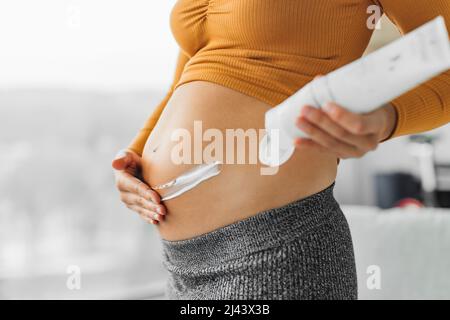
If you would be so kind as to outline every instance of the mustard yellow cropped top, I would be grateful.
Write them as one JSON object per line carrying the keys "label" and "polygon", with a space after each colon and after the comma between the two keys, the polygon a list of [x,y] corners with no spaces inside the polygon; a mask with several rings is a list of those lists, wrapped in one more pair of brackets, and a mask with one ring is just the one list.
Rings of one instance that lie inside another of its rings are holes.
{"label": "mustard yellow cropped top", "polygon": [[[129,147],[141,155],[147,139],[172,94],[180,85],[197,80],[209,81],[235,90],[275,106],[287,98],[313,79],[318,74],[326,74],[362,56],[374,31],[367,26],[369,6],[377,5],[397,26],[402,33],[406,33],[442,14],[450,27],[450,0],[178,0],[171,13],[171,29],[181,49],[173,83],[167,95],[155,110]],[[398,122],[392,137],[430,130],[450,122],[450,70],[392,102],[397,112]]]}

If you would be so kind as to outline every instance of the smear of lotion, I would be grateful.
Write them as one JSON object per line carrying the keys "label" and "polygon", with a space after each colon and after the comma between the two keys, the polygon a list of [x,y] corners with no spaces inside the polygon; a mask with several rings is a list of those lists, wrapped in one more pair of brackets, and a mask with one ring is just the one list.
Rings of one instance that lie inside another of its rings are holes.
{"label": "smear of lotion", "polygon": [[179,176],[177,178],[166,183],[151,187],[155,190],[161,195],[161,201],[169,200],[179,196],[190,190],[194,188],[202,182],[216,176],[221,172],[222,168],[222,163],[218,161],[212,163],[199,165],[191,169]]}

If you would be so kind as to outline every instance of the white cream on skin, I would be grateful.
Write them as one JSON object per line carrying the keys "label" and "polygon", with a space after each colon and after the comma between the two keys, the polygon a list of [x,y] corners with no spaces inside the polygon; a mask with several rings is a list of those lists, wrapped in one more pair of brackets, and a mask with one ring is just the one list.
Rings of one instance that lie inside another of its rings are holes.
{"label": "white cream on skin", "polygon": [[202,182],[211,178],[217,175],[221,172],[222,168],[222,163],[218,161],[208,164],[204,164],[198,165],[181,175],[177,177],[177,178],[166,183],[151,187],[160,194],[162,201],[169,200],[179,196],[188,191],[192,189]]}

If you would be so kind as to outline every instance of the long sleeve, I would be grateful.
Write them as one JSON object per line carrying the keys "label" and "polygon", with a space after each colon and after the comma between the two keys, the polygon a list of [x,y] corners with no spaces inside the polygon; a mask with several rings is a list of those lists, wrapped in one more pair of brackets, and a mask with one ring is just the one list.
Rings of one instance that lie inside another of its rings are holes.
{"label": "long sleeve", "polygon": [[142,129],[138,133],[127,148],[135,152],[141,156],[146,142],[151,132],[155,126],[168,102],[172,95],[175,87],[180,78],[183,71],[184,67],[189,60],[189,58],[184,52],[180,51],[175,72],[173,81],[171,86],[168,92],[164,98],[160,103],[155,109],[145,123]]}
{"label": "long sleeve", "polygon": [[[390,138],[394,137],[426,131],[442,126],[450,122],[450,71],[448,71],[392,101],[392,105],[395,107],[398,117],[396,128]],[[406,33],[433,19],[440,15],[444,17],[448,29],[450,26],[450,0],[373,0],[382,8],[384,12],[396,25],[402,33]]]}

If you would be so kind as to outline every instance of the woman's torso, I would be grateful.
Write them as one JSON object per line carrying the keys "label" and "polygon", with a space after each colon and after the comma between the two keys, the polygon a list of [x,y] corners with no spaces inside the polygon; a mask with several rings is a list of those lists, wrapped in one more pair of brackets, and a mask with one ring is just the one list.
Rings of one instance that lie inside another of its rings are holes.
{"label": "woman's torso", "polygon": [[[194,165],[175,165],[169,156],[177,143],[170,140],[173,130],[184,128],[193,133],[195,120],[200,120],[204,131],[210,128],[219,129],[222,133],[226,129],[262,129],[264,125],[264,114],[270,108],[278,104],[310,81],[318,74],[324,74],[357,58],[363,54],[373,31],[366,26],[368,6],[374,3],[369,0],[179,0],[172,11],[171,20],[172,31],[182,51],[190,57],[176,85],[176,89],[151,135],[143,152],[144,178],[151,186],[169,181]],[[335,156],[319,152],[314,149],[297,150],[288,163],[284,164],[276,175],[262,175],[260,164],[225,164],[220,175],[206,181],[179,197],[165,202],[168,212],[166,220],[158,225],[162,238],[170,240],[186,239],[215,229],[253,215],[260,211],[280,206],[317,192],[329,186],[335,180],[337,163]]]}
{"label": "woman's torso", "polygon": [[[168,211],[165,221],[159,224],[159,230],[162,237],[168,240],[177,240],[190,238],[246,218],[264,210],[280,206],[315,193],[329,186],[335,180],[337,163],[335,156],[306,148],[297,150],[292,158],[275,172],[262,172],[263,165],[250,163],[250,152],[254,156],[255,151],[247,139],[244,150],[239,147],[236,139],[234,146],[235,155],[231,161],[225,159],[227,147],[226,129],[256,130],[264,128],[264,113],[271,107],[256,99],[213,83],[198,81],[180,86],[174,93],[152,133],[145,147],[143,155],[143,170],[144,180],[152,186],[162,184],[173,179],[194,166],[194,139],[204,140],[197,133],[201,122],[203,135],[211,128],[217,129],[223,133],[224,141],[223,146],[224,158],[218,160],[224,163],[221,173],[178,197],[164,202]],[[174,146],[180,145],[181,140],[171,140],[172,133],[180,129],[186,129],[192,136],[191,164],[177,164],[173,157]],[[196,155],[201,157],[206,148],[211,142],[203,141]],[[245,164],[238,164],[238,152],[245,152]],[[195,130],[194,121],[200,121]]]}

